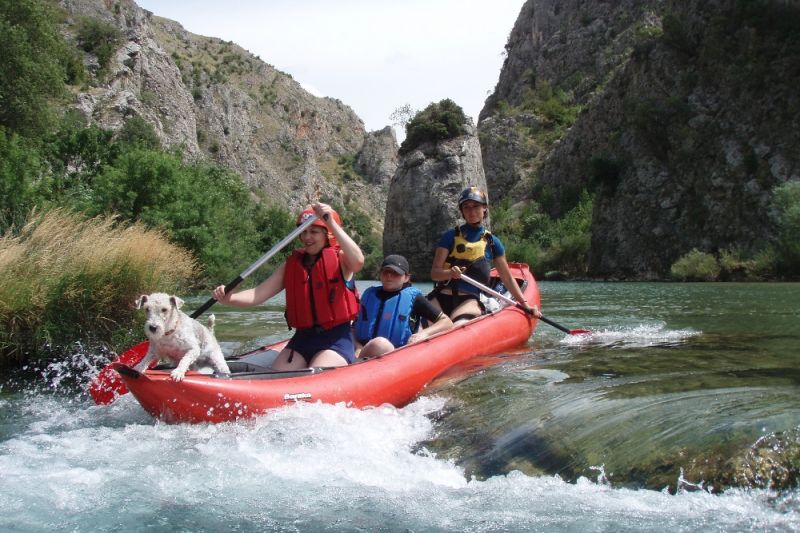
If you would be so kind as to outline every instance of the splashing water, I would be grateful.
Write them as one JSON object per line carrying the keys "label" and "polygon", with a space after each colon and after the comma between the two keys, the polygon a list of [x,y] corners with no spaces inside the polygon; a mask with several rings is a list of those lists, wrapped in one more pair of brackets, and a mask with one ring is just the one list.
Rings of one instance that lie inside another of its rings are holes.
{"label": "splashing water", "polygon": [[[172,531],[263,530],[586,531],[792,531],[800,529],[800,491],[742,488],[711,494],[705,477],[677,468],[669,481],[678,491],[649,490],[619,482],[621,466],[612,456],[642,454],[632,462],[638,468],[673,442],[700,442],[709,436],[729,440],[732,430],[757,424],[769,438],[754,439],[752,477],[769,480],[773,462],[758,463],[768,448],[789,456],[794,451],[781,445],[799,440],[796,433],[774,433],[797,425],[796,393],[783,344],[796,345],[796,340],[775,336],[770,352],[751,357],[753,346],[764,347],[761,337],[731,334],[697,317],[679,325],[654,313],[599,327],[591,316],[576,316],[582,305],[553,318],[593,329],[593,335],[565,337],[558,332],[537,331],[531,351],[512,354],[440,388],[432,387],[406,408],[350,409],[340,405],[298,404],[244,422],[213,425],[168,425],[152,420],[129,394],[108,406],[96,406],[84,391],[109,354],[76,352],[63,362],[28,369],[24,376],[5,378],[0,390],[0,531]],[[581,452],[588,468],[571,477],[522,467],[541,450],[544,459]],[[470,460],[488,461],[509,450],[508,469],[484,468],[488,475],[473,476]],[[593,285],[585,291],[606,306],[641,293],[641,284],[619,297],[602,293],[606,285]],[[646,299],[660,313],[672,312],[654,292],[672,288],[657,284]],[[218,312],[221,339],[232,319]],[[754,369],[750,361],[775,365],[774,377],[769,366]],[[286,332],[277,317],[272,336]],[[758,371],[763,383],[742,381]],[[788,327],[781,321],[771,328],[784,335]],[[459,431],[453,419],[457,417],[470,432]],[[598,314],[601,304],[584,307]]]}
{"label": "splashing water", "polygon": [[702,335],[702,332],[691,329],[669,329],[664,322],[652,324],[641,324],[634,326],[611,328],[594,331],[588,334],[567,335],[561,340],[562,344],[575,346],[584,345],[594,345],[612,347],[626,347],[639,348],[660,346],[665,347],[680,345],[689,339]]}

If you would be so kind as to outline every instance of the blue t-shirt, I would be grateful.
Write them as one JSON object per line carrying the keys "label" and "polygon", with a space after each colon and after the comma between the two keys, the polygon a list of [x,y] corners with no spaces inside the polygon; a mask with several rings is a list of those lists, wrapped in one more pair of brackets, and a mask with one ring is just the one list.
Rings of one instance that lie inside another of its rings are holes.
{"label": "blue t-shirt", "polygon": [[[505,250],[501,241],[493,234],[491,234],[492,241],[492,245],[487,245],[485,249],[485,258],[490,262],[496,257],[501,257],[505,255]],[[459,229],[463,237],[469,242],[478,242],[485,230],[484,226],[474,227],[468,224],[463,224]],[[436,247],[446,248],[448,252],[454,248],[456,230],[453,228],[446,231],[441,237]],[[457,290],[462,293],[480,294],[480,290],[466,282],[460,281],[457,286]]]}

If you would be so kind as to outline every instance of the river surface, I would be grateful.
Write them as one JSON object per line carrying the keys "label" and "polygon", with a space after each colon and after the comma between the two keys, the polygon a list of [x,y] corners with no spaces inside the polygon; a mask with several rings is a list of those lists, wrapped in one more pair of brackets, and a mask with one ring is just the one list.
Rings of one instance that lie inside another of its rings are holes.
{"label": "river surface", "polygon": [[[95,406],[84,389],[108,356],[75,347],[62,363],[7,376],[0,383],[0,531],[599,531],[800,531],[800,394],[800,284],[541,283],[544,315],[568,327],[590,329],[593,334],[569,336],[541,322],[527,344],[512,352],[479,358],[452,370],[432,384],[410,406],[355,410],[340,405],[298,404],[246,421],[213,425],[169,425],[153,420],[129,394],[108,406]],[[287,335],[280,299],[247,311],[216,306],[217,334],[226,353],[237,353]],[[186,311],[200,305],[206,297],[187,298]]]}

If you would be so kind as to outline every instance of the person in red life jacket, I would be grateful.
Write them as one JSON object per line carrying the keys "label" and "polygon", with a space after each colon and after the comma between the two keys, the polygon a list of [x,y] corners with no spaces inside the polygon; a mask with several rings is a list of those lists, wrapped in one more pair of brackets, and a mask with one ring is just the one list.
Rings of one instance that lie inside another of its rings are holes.
{"label": "person in red life jacket", "polygon": [[[380,276],[381,285],[373,286],[364,291],[361,300],[361,309],[354,325],[354,336],[356,340],[356,353],[359,358],[365,359],[382,355],[402,346],[420,341],[436,333],[450,329],[454,325],[449,317],[439,309],[435,308],[419,290],[411,285],[409,264],[405,257],[393,254],[386,257],[381,265]],[[423,329],[420,324],[424,318],[430,326]]]}
{"label": "person in red life jacket", "polygon": [[286,288],[286,314],[288,325],[297,331],[272,364],[274,370],[291,370],[312,367],[329,367],[344,366],[355,361],[355,351],[351,331],[351,322],[358,315],[359,305],[355,287],[354,274],[360,271],[364,263],[363,252],[342,227],[339,215],[327,204],[315,203],[300,214],[297,224],[301,224],[310,216],[315,215],[319,218],[302,232],[299,237],[302,247],[293,251],[289,258],[270,277],[254,288],[226,294],[222,284],[214,289],[214,298],[225,304],[241,307],[259,305]]}
{"label": "person in red life jacket", "polygon": [[443,234],[436,248],[430,277],[436,284],[433,290],[428,296],[432,303],[449,315],[453,322],[474,318],[484,313],[480,298],[480,290],[460,279],[462,273],[485,285],[489,283],[492,262],[497,270],[503,283],[509,290],[516,301],[537,317],[541,316],[537,306],[530,307],[517,283],[513,280],[506,258],[503,244],[497,237],[486,230],[483,224],[488,215],[488,201],[485,193],[476,187],[470,187],[461,192],[458,202],[459,210],[466,223],[449,230]]}

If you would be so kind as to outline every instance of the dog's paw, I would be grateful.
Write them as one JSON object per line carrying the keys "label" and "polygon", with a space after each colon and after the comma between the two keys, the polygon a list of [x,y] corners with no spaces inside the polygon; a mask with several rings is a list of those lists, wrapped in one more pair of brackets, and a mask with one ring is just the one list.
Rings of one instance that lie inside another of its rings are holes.
{"label": "dog's paw", "polygon": [[179,382],[183,380],[185,375],[185,373],[181,371],[182,370],[176,368],[171,372],[171,376],[174,381]]}

